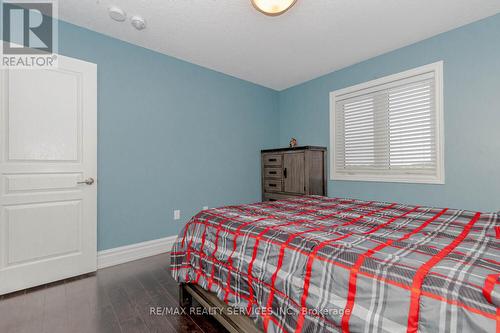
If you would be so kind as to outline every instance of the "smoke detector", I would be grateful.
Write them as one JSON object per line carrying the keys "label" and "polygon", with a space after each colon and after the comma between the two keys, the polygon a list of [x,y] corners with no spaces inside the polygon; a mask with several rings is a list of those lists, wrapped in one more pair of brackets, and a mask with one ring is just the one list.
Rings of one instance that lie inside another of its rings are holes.
{"label": "smoke detector", "polygon": [[125,12],[120,8],[115,6],[109,8],[109,14],[112,19],[116,21],[121,22],[125,21],[125,20],[127,16]]}
{"label": "smoke detector", "polygon": [[131,19],[131,24],[138,30],[142,30],[146,28],[146,24],[145,19],[139,16],[133,16]]}

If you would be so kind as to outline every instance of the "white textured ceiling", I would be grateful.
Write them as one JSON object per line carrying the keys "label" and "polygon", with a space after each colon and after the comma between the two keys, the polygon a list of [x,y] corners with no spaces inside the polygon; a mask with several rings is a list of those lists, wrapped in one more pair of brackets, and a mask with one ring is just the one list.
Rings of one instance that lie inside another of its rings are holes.
{"label": "white textured ceiling", "polygon": [[[138,45],[277,90],[281,90],[333,71],[500,12],[500,0],[298,0],[295,6],[282,16],[268,17],[255,10],[248,0],[59,0],[59,17],[64,20]],[[131,26],[129,21],[117,22],[110,19],[107,10],[112,5],[120,6],[129,16],[141,14],[147,21],[147,30],[137,31]]]}

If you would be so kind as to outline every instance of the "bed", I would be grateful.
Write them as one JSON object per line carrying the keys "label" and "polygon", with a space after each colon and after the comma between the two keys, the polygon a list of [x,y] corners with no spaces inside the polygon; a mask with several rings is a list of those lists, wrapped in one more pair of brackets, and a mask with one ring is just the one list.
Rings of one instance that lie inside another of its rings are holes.
{"label": "bed", "polygon": [[171,253],[171,273],[181,286],[180,302],[186,304],[192,294],[205,306],[231,306],[232,316],[216,315],[232,331],[301,332],[500,332],[500,309],[498,281],[500,274],[500,220],[497,214],[350,199],[305,196],[286,200],[225,207],[201,211],[183,228]]}

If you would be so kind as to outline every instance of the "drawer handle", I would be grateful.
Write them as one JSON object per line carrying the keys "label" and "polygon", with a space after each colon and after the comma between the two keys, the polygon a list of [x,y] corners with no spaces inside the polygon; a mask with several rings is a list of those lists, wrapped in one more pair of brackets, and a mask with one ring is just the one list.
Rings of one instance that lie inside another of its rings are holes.
{"label": "drawer handle", "polygon": [[278,160],[276,158],[272,158],[268,160],[271,162],[275,162]]}
{"label": "drawer handle", "polygon": [[287,168],[284,168],[283,172],[284,178],[287,178]]}
{"label": "drawer handle", "polygon": [[277,174],[276,171],[270,171],[269,174],[273,175]]}
{"label": "drawer handle", "polygon": [[270,187],[275,187],[278,185],[274,184],[269,184]]}

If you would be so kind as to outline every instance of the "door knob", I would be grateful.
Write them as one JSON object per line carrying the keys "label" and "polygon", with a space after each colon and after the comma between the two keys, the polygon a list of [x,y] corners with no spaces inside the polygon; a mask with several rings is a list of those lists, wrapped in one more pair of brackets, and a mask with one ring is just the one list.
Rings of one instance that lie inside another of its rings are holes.
{"label": "door knob", "polygon": [[87,178],[87,179],[83,181],[77,182],[77,184],[83,184],[90,185],[94,184],[95,180],[91,177]]}

